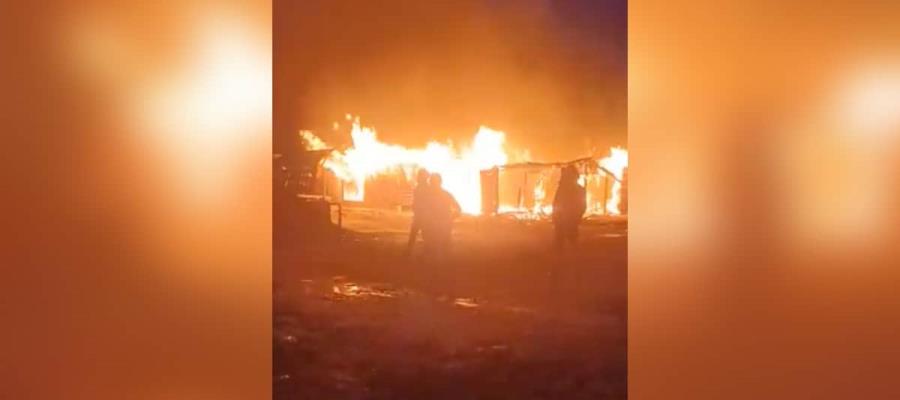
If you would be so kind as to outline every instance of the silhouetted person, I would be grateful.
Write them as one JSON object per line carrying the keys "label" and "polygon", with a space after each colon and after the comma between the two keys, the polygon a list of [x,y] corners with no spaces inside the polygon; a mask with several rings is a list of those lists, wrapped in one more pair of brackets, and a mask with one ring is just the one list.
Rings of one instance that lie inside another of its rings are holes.
{"label": "silhouetted person", "polygon": [[577,243],[578,229],[586,208],[586,195],[585,188],[577,184],[578,176],[577,170],[572,166],[567,166],[562,169],[559,185],[554,198],[552,218],[555,227],[554,246],[561,251],[566,241],[574,247]]}
{"label": "silhouetted person", "polygon": [[416,186],[413,191],[412,204],[413,219],[412,219],[406,252],[407,255],[411,254],[417,238],[419,234],[423,230],[423,226],[427,211],[429,190],[428,184],[429,174],[426,170],[420,169],[417,174],[417,179]]}
{"label": "silhouetted person", "polygon": [[425,217],[422,226],[426,252],[433,261],[442,261],[445,257],[450,245],[453,219],[460,213],[460,206],[452,195],[442,188],[442,179],[440,175],[435,173],[430,176],[425,208]]}

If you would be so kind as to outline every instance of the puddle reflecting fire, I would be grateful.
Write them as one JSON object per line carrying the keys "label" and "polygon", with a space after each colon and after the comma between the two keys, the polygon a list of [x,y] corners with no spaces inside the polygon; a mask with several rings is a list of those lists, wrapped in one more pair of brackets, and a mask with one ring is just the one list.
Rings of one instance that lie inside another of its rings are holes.
{"label": "puddle reflecting fire", "polygon": [[353,282],[345,282],[340,279],[335,279],[332,289],[332,294],[348,297],[369,297],[392,298],[397,297],[400,293],[400,291],[383,285],[363,285]]}
{"label": "puddle reflecting fire", "polygon": [[454,300],[454,305],[455,305],[466,308],[476,308],[480,306],[475,302],[475,300],[471,298],[470,298],[458,298]]}

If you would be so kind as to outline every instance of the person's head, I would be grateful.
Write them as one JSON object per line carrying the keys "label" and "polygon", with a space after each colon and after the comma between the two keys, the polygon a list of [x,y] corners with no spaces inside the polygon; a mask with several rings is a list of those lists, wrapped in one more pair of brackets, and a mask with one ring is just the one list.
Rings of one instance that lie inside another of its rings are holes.
{"label": "person's head", "polygon": [[423,169],[419,169],[417,173],[416,181],[417,185],[423,186],[427,186],[429,178],[429,174],[427,170]]}
{"label": "person's head", "polygon": [[441,188],[442,186],[442,178],[440,174],[438,173],[432,173],[430,177],[429,182],[430,186],[436,188]]}
{"label": "person's head", "polygon": [[561,182],[565,182],[568,183],[577,181],[578,177],[578,173],[576,168],[570,164],[566,166],[561,169],[561,174],[560,178]]}

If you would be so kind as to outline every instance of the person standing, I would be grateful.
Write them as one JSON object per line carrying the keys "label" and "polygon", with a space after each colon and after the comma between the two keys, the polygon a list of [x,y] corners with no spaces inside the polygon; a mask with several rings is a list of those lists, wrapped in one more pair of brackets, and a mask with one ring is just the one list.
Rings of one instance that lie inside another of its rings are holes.
{"label": "person standing", "polygon": [[451,241],[453,220],[459,215],[461,209],[454,196],[442,188],[442,176],[436,173],[431,175],[429,180],[426,211],[427,209],[427,216],[423,226],[423,234],[426,252],[433,261],[442,262],[446,257]]}
{"label": "person standing", "polygon": [[412,202],[412,207],[413,216],[405,255],[409,256],[412,252],[416,241],[420,233],[422,233],[426,213],[427,213],[428,202],[427,198],[430,189],[428,186],[429,173],[424,169],[420,169],[417,174],[416,186],[413,191]]}
{"label": "person standing", "polygon": [[578,173],[574,166],[569,165],[562,169],[560,180],[553,202],[552,220],[554,224],[554,245],[557,250],[562,251],[565,243],[569,243],[574,248],[577,244],[579,226],[586,209],[586,193],[585,188],[578,184]]}

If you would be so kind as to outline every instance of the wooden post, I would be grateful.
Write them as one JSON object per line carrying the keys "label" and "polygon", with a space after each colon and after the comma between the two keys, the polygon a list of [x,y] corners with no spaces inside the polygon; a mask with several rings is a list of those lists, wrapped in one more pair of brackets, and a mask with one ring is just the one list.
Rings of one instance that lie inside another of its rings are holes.
{"label": "wooden post", "polygon": [[493,215],[498,212],[499,198],[499,168],[495,167],[491,169],[480,171],[480,181],[482,201],[481,202],[482,215]]}
{"label": "wooden post", "polygon": [[520,189],[521,197],[520,196],[519,209],[527,209],[526,204],[526,198],[528,178],[528,171],[523,169],[523,178],[522,185]]}
{"label": "wooden post", "polygon": [[603,209],[603,214],[607,216],[607,210],[606,206],[608,199],[609,193],[609,177],[607,173],[605,173],[603,182],[604,186],[604,194],[603,201],[601,205]]}

